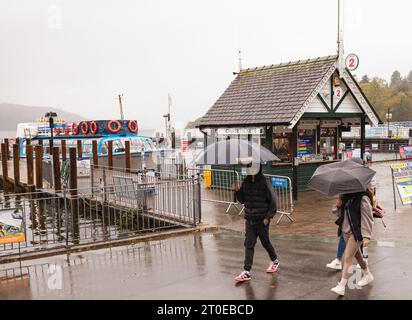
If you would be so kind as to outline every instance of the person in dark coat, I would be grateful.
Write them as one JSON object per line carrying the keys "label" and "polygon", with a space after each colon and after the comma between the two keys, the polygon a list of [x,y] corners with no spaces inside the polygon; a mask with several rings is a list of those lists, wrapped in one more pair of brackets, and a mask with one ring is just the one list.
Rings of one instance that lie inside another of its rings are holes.
{"label": "person in dark coat", "polygon": [[277,271],[279,266],[277,255],[269,237],[269,228],[270,222],[277,210],[277,199],[273,188],[262,172],[262,168],[260,164],[251,164],[247,169],[247,176],[239,189],[236,185],[236,198],[240,203],[244,204],[245,232],[245,250],[244,271],[235,278],[236,281],[243,282],[251,279],[251,270],[253,262],[254,250],[258,237],[266,250],[270,258],[271,262],[266,271],[268,273],[273,273]]}
{"label": "person in dark coat", "polygon": [[373,216],[372,209],[373,195],[369,189],[364,192],[342,195],[342,202],[339,217],[335,223],[338,225],[338,236],[344,235],[346,246],[344,257],[341,281],[336,286],[330,290],[341,296],[345,296],[345,290],[350,274],[350,268],[354,256],[361,267],[363,276],[361,280],[357,282],[357,286],[362,287],[366,286],[372,282],[374,278],[360,250],[361,246],[367,247],[372,236],[373,224]]}

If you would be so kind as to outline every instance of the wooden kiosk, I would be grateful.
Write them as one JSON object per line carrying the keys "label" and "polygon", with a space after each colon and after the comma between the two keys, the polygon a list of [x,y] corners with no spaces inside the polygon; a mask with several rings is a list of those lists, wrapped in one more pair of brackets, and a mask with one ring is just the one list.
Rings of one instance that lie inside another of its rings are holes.
{"label": "wooden kiosk", "polygon": [[201,119],[198,126],[205,136],[205,145],[224,139],[237,138],[256,141],[272,150],[283,162],[267,164],[264,169],[265,173],[292,177],[294,199],[298,198],[298,192],[307,190],[307,183],[318,166],[330,162],[341,160],[341,133],[345,130],[349,130],[352,125],[361,126],[360,150],[363,158],[365,153],[365,125],[377,126],[381,120],[363,93],[353,75],[346,69],[342,69],[342,75],[338,70],[338,56],[325,57],[243,70],[239,71],[230,85]]}

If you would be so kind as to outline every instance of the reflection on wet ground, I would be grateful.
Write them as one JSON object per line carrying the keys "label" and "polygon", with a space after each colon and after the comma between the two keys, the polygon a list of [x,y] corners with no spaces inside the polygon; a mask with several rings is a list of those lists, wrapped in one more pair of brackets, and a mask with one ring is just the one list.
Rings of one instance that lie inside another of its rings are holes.
{"label": "reflection on wet ground", "polygon": [[[335,257],[337,246],[335,219],[330,210],[335,201],[313,192],[301,193],[293,214],[294,224],[284,220],[278,225],[271,224],[271,232],[281,263],[280,273],[268,276],[264,271],[269,261],[261,245],[257,244],[252,282],[236,285],[232,277],[243,269],[243,240],[244,220],[233,207],[228,214],[224,213],[227,205],[206,202],[202,203],[203,223],[218,225],[229,230],[212,233],[203,233],[169,238],[164,240],[114,248],[53,257],[23,262],[21,270],[18,264],[0,265],[0,299],[337,299],[330,290],[340,278],[340,274],[326,269],[325,265]],[[411,207],[401,205],[398,199],[398,210],[394,211],[392,183],[389,164],[382,163],[372,166],[377,172],[377,192],[379,201],[387,208],[386,230],[380,221],[376,221],[374,228],[374,239],[370,248],[370,266],[376,280],[369,288],[349,290],[344,299],[412,299],[412,271],[410,267],[412,258],[412,216]],[[47,224],[40,214],[34,221],[40,226]]]}
{"label": "reflection on wet ground", "polygon": [[[299,194],[299,198],[295,205],[295,209],[292,216],[296,222],[290,223],[285,217],[278,226],[272,223],[271,229],[271,233],[277,235],[296,235],[314,237],[328,237],[335,238],[337,233],[337,228],[335,224],[336,216],[331,213],[331,209],[335,202],[335,198],[328,198],[316,192],[304,192]],[[397,210],[394,209],[394,199],[390,167],[391,163],[376,163],[371,167],[377,172],[376,176],[377,184],[377,195],[379,203],[386,209],[386,215],[384,221],[388,228],[385,228],[380,220],[376,220],[374,226],[374,240],[378,241],[402,243],[405,242],[412,243],[412,234],[410,231],[412,224],[412,208],[409,206],[402,206],[397,193]],[[232,208],[228,214],[224,213],[228,205],[209,202],[202,202],[202,219],[204,223],[218,225],[233,230],[242,232],[244,229],[244,221],[243,217],[238,215],[236,208]]]}
{"label": "reflection on wet ground", "polygon": [[[164,240],[114,248],[23,262],[23,277],[13,277],[20,274],[19,264],[0,266],[0,299],[251,299],[337,299],[330,289],[339,281],[339,273],[327,270],[325,266],[336,254],[336,243],[328,238],[310,239],[296,237],[289,240],[273,238],[281,263],[281,268],[279,274],[269,275],[264,272],[269,260],[260,244],[257,245],[252,281],[244,284],[235,284],[232,277],[242,269],[243,257],[243,235],[236,232],[219,231],[221,232],[193,234],[171,238]],[[370,264],[376,280],[369,288],[348,290],[345,299],[412,299],[412,272],[410,268],[412,247],[380,247],[373,245],[370,250]]]}

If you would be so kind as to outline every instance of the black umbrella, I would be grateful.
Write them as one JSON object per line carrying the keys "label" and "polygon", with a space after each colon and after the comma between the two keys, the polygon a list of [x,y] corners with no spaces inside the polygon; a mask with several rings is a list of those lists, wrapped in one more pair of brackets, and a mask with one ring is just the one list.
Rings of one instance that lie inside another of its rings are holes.
{"label": "black umbrella", "polygon": [[344,194],[348,194],[366,191],[368,185],[376,174],[377,173],[373,170],[352,160],[346,160],[346,161],[320,166],[315,172],[309,182],[309,187],[328,196],[334,196]]}

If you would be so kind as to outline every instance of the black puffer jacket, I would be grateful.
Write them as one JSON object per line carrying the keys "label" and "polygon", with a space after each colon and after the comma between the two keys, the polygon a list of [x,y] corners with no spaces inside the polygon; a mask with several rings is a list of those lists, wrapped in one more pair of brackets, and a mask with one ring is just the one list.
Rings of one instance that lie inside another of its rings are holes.
{"label": "black puffer jacket", "polygon": [[272,219],[277,210],[277,203],[276,195],[273,188],[264,176],[261,171],[255,176],[247,176],[240,188],[236,193],[237,200],[245,206],[245,219],[252,221],[263,221],[265,218]]}

